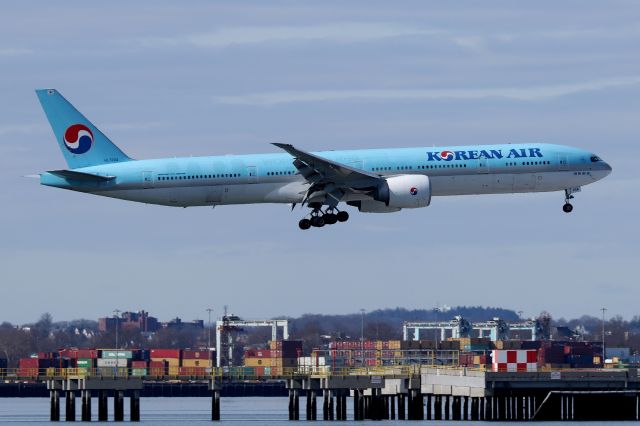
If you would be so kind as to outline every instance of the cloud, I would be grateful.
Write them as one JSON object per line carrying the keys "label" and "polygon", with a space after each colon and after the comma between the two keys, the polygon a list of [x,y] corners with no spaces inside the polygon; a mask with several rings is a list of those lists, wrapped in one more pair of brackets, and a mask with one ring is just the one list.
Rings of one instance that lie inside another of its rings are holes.
{"label": "cloud", "polygon": [[579,93],[640,84],[640,76],[632,76],[596,80],[585,82],[541,86],[467,89],[380,89],[285,91],[256,93],[240,95],[216,96],[212,99],[217,103],[236,105],[269,106],[291,103],[336,101],[412,101],[442,99],[469,99],[502,98],[525,101],[536,101]]}
{"label": "cloud", "polygon": [[432,29],[415,27],[390,23],[359,23],[348,22],[319,25],[291,26],[271,26],[233,27],[221,28],[212,32],[183,36],[143,38],[137,41],[144,47],[170,47],[186,45],[202,48],[225,48],[234,46],[266,43],[320,41],[343,42],[347,43],[360,42],[406,36],[418,36],[443,34],[443,31]]}

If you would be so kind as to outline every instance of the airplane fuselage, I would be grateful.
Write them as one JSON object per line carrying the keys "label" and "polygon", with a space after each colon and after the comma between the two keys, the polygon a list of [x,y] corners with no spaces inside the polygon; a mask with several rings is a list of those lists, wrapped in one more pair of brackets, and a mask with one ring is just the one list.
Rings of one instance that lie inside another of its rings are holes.
{"label": "airplane fuselage", "polygon": [[[424,175],[429,177],[432,196],[560,191],[580,187],[594,182],[608,175],[612,168],[592,153],[568,146],[544,144],[503,144],[463,146],[377,149],[314,152],[317,156],[386,178],[401,175]],[[112,178],[104,181],[75,180],[48,173],[41,174],[41,184],[137,202],[178,207],[258,203],[298,203],[303,201],[310,184],[299,172],[293,163],[294,158],[288,153],[172,158],[116,162],[74,169],[74,171]],[[358,194],[346,194],[341,201],[365,200],[371,197]]]}

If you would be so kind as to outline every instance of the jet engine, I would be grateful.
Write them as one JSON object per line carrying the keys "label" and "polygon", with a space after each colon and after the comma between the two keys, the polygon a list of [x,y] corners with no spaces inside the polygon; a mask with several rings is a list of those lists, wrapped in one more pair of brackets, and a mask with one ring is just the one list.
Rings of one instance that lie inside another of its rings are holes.
{"label": "jet engine", "polygon": [[387,178],[382,182],[376,190],[373,195],[374,200],[353,201],[348,204],[358,207],[360,212],[379,213],[387,213],[400,211],[403,208],[414,208],[425,207],[430,204],[431,196],[431,190],[429,177],[422,175],[400,175]]}
{"label": "jet engine", "polygon": [[429,177],[424,175],[400,175],[387,178],[384,181],[377,189],[374,199],[385,204],[387,207],[396,208],[416,208],[425,207],[430,204],[431,196],[431,190]]}

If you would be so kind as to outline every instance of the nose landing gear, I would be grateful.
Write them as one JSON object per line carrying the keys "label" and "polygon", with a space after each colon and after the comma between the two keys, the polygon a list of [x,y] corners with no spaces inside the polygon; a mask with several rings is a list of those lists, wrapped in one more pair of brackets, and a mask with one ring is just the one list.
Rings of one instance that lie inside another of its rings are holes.
{"label": "nose landing gear", "polygon": [[565,203],[563,206],[563,210],[565,213],[569,213],[573,211],[573,206],[570,202],[570,200],[574,199],[573,193],[580,192],[581,188],[577,187],[578,188],[571,188],[565,189]]}

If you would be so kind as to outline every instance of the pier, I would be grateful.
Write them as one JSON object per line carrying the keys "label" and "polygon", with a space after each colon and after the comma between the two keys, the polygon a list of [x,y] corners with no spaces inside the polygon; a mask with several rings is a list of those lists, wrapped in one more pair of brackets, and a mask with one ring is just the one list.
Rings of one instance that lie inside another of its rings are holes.
{"label": "pier", "polygon": [[[640,420],[640,378],[638,369],[574,369],[528,372],[497,372],[461,367],[441,367],[414,365],[396,367],[344,368],[329,372],[301,373],[296,369],[284,369],[280,375],[266,378],[285,382],[288,394],[288,418],[293,421],[302,419],[311,420],[431,420],[500,421],[531,420],[535,421],[566,420]],[[215,369],[208,375],[196,376],[138,377],[127,374],[126,370],[110,375],[79,369],[48,369],[37,376],[37,380],[46,383],[50,396],[50,421],[77,420],[76,403],[79,396],[80,421],[107,421],[111,404],[115,421],[124,421],[124,403],[128,397],[130,406],[130,421],[139,421],[141,414],[140,392],[146,382],[176,381],[208,383],[211,400],[211,421],[221,421],[221,406],[220,391],[224,383],[261,380],[266,379],[244,374],[242,368]],[[98,397],[98,413],[91,413],[91,400]],[[352,419],[347,419],[347,406],[352,406]],[[20,378],[8,373],[5,378]],[[64,405],[64,418],[60,411]]]}

